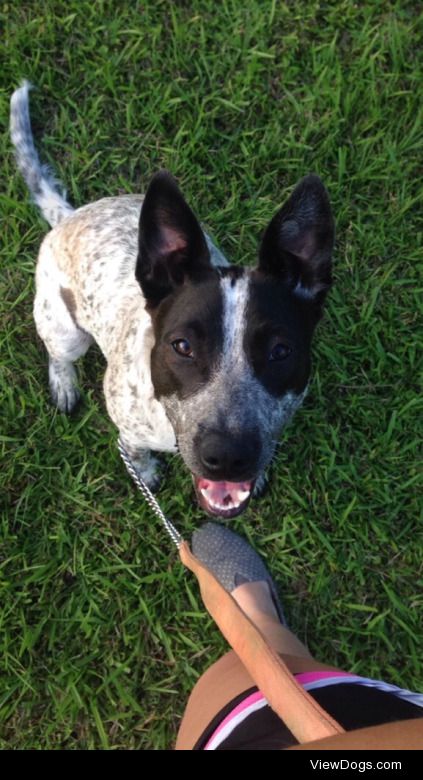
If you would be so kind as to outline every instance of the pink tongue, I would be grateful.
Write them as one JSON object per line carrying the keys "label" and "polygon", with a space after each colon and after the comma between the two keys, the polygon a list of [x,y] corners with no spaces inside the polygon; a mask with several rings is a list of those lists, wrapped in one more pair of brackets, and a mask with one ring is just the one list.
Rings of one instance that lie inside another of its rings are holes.
{"label": "pink tongue", "polygon": [[216,482],[200,478],[197,484],[200,491],[206,496],[208,501],[214,504],[230,506],[231,505],[237,506],[249,496],[252,486],[252,482],[232,482],[224,481]]}

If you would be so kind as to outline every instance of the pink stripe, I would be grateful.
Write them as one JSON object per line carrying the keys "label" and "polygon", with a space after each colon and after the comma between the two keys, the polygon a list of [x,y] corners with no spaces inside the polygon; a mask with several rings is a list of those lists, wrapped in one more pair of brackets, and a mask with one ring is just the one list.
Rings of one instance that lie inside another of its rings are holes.
{"label": "pink stripe", "polygon": [[295,677],[296,681],[302,685],[310,683],[316,681],[328,678],[350,677],[355,675],[347,672],[335,670],[327,670],[323,671],[315,671],[313,672],[296,674]]}
{"label": "pink stripe", "polygon": [[259,690],[249,696],[245,699],[231,711],[219,725],[210,738],[204,748],[205,751],[210,743],[231,720],[250,706],[256,702],[263,701],[265,697],[263,695]]}

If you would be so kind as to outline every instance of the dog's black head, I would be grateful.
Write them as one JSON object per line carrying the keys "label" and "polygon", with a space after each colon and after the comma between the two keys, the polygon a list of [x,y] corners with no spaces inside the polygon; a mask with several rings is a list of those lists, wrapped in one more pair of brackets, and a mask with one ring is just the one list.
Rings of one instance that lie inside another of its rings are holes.
{"label": "dog's black head", "polygon": [[327,193],[320,179],[312,174],[304,178],[267,227],[260,247],[258,268],[251,270],[214,264],[214,251],[172,177],[163,171],[155,176],[148,190],[142,207],[136,277],[141,286],[154,327],[155,343],[151,358],[152,379],[156,396],[164,406],[174,429],[181,455],[192,473],[200,504],[211,514],[227,517],[236,516],[246,507],[255,483],[271,459],[278,436],[304,398],[309,377],[311,339],[331,282],[331,256],[334,238],[334,227]]}

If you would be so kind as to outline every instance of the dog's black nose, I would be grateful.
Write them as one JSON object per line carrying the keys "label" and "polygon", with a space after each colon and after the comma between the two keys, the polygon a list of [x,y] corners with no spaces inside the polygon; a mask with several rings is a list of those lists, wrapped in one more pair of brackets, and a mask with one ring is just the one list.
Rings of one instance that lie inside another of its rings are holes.
{"label": "dog's black nose", "polygon": [[254,433],[237,437],[224,432],[210,432],[203,435],[199,444],[199,455],[203,471],[202,476],[215,480],[240,481],[254,478],[257,474],[260,449],[259,437]]}

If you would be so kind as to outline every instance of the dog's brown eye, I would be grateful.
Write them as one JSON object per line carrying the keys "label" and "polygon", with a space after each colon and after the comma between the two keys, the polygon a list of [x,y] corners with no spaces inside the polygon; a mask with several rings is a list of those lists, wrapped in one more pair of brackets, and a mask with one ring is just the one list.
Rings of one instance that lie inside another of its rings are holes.
{"label": "dog's brown eye", "polygon": [[271,350],[269,354],[269,361],[281,361],[287,358],[292,351],[290,347],[282,343],[277,343]]}
{"label": "dog's brown eye", "polygon": [[172,346],[175,351],[180,355],[187,358],[193,358],[193,351],[191,347],[190,342],[186,339],[179,339],[172,342]]}

